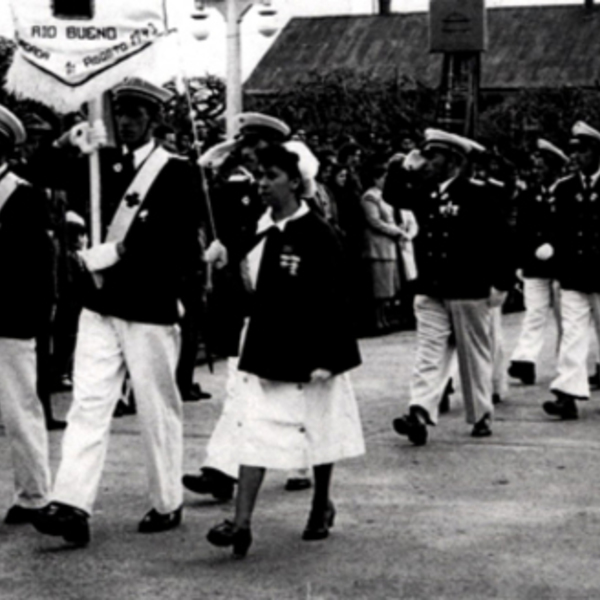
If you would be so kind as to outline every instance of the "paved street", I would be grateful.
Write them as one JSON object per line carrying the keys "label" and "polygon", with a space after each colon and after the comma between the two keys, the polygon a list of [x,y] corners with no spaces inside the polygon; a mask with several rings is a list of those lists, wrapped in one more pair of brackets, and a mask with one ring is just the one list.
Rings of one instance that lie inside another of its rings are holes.
{"label": "paved street", "polygon": [[[481,600],[489,598],[544,600],[600,598],[600,425],[599,392],[581,410],[580,422],[552,422],[540,409],[554,368],[554,339],[548,340],[537,387],[510,385],[505,402],[498,406],[493,438],[474,441],[464,420],[459,391],[454,395],[452,410],[430,434],[430,444],[417,449],[391,431],[391,420],[403,412],[415,347],[415,333],[402,333],[361,341],[365,364],[354,376],[369,450],[366,457],[338,465],[333,490],[339,516],[330,539],[321,543],[300,541],[309,506],[310,492],[283,492],[285,473],[270,472],[258,503],[254,525],[255,542],[246,561],[231,561],[229,553],[210,546],[204,539],[207,530],[232,512],[232,504],[218,504],[187,493],[183,527],[169,533],[146,536],[136,533],[137,522],[145,512],[145,477],[137,422],[131,416],[116,420],[100,495],[93,520],[92,542],[88,549],[68,549],[60,540],[39,535],[31,527],[0,527],[0,599],[9,600],[249,599],[298,600],[369,599],[436,599]],[[214,395],[212,402],[186,403],[186,469],[193,472],[201,461],[208,436],[219,413],[224,388],[225,364],[221,361],[212,377],[204,366],[196,372],[204,387]],[[0,489],[3,507],[9,507],[11,486],[7,440],[1,437]],[[521,314],[505,317],[507,354],[513,349]],[[61,433],[51,433],[53,464],[56,468]],[[65,413],[69,399],[65,394],[58,399],[58,413]]]}

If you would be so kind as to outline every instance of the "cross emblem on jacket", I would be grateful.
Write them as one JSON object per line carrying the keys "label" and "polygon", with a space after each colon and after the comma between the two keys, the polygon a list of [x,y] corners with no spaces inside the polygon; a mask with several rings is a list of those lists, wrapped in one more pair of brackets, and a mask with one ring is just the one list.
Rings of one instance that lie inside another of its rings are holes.
{"label": "cross emblem on jacket", "polygon": [[454,204],[450,201],[449,203],[440,206],[440,213],[444,216],[455,216],[458,214],[459,210],[459,206]]}
{"label": "cross emblem on jacket", "polygon": [[138,193],[137,192],[133,192],[127,195],[126,195],[124,199],[126,203],[129,208],[132,208],[140,204],[140,198]]}

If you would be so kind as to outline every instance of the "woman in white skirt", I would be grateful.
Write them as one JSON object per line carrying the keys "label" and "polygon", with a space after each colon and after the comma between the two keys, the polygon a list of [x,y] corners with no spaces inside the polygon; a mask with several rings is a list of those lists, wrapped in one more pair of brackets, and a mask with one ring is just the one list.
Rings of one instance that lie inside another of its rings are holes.
{"label": "woman in white skirt", "polygon": [[248,317],[242,339],[235,391],[238,402],[238,418],[240,464],[239,483],[234,520],[221,523],[210,530],[206,539],[216,546],[232,546],[234,557],[244,557],[252,543],[251,518],[266,468],[289,469],[313,467],[314,491],[308,522],[302,536],[304,540],[326,539],[334,520],[335,510],[329,494],[333,465],[338,460],[362,455],[365,450],[359,414],[348,371],[360,364],[360,356],[352,325],[347,289],[347,272],[340,243],[333,230],[302,201],[303,185],[298,155],[281,146],[272,146],[258,152],[261,168],[258,191],[269,208],[258,223],[256,235],[240,251],[242,272],[250,295]]}

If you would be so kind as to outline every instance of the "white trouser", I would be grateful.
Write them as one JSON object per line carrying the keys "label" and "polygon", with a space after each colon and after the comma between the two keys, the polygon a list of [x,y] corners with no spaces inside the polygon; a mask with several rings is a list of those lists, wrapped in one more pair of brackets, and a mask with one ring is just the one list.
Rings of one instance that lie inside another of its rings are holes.
{"label": "white trouser", "polygon": [[502,306],[491,308],[491,333],[492,355],[493,370],[492,375],[492,392],[501,396],[505,395],[506,387],[506,372],[504,366],[505,359],[504,344],[504,340],[502,326]]}
{"label": "white trouser", "polygon": [[439,402],[449,376],[453,356],[456,350],[467,422],[472,424],[478,421],[486,414],[493,415],[492,384],[491,311],[488,300],[440,300],[418,294],[415,299],[418,345],[416,362],[412,372],[410,406],[421,406],[428,412],[432,422],[437,423]]}
{"label": "white trouser", "polygon": [[42,405],[36,393],[36,357],[34,340],[25,340],[0,338],[0,406],[11,451],[15,491],[14,503],[25,508],[40,508],[46,504],[50,483],[50,475],[48,451],[48,439]]}
{"label": "white trouser", "polygon": [[175,379],[175,374],[179,353],[179,330],[177,326],[166,326],[130,322],[84,310],[80,319],[74,369],[74,395],[62,446],[62,457],[53,492],[53,500],[78,507],[91,514],[98,488],[107,450],[110,426],[114,409],[120,396],[126,369],[129,373],[136,400],[146,461],[151,507],[162,513],[170,512],[181,506],[183,498],[181,482],[183,451],[182,405]]}
{"label": "white trouser", "polygon": [[[511,357],[511,361],[536,363],[542,351],[548,320],[552,313],[553,307],[557,305],[553,288],[553,279],[524,278],[524,299],[526,310],[520,335],[515,349]],[[558,310],[556,313],[558,319]]]}
{"label": "white trouser", "polygon": [[596,333],[600,340],[600,294],[589,294],[561,289],[562,334],[557,365],[557,376],[552,382],[550,387],[552,391],[562,392],[582,399],[589,397],[589,388],[587,366],[587,361],[589,345],[589,337],[591,325],[595,326]]}
{"label": "white trouser", "polygon": [[227,364],[228,372],[226,387],[226,394],[221,414],[214,428],[206,448],[206,458],[202,466],[218,470],[235,479],[238,478],[240,464],[237,445],[239,423],[240,397],[237,383],[239,379],[237,375],[238,358],[230,357]]}

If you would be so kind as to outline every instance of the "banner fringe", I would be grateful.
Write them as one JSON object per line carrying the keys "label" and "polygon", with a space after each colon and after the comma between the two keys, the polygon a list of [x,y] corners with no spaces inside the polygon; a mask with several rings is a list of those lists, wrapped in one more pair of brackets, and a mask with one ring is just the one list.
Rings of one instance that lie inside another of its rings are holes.
{"label": "banner fringe", "polygon": [[13,94],[19,99],[32,99],[51,107],[61,113],[78,112],[83,104],[99,97],[119,83],[125,78],[149,71],[155,67],[158,55],[168,35],[155,41],[142,51],[118,64],[114,65],[78,87],[68,86],[24,59],[20,52],[16,52],[6,78],[5,89]]}

